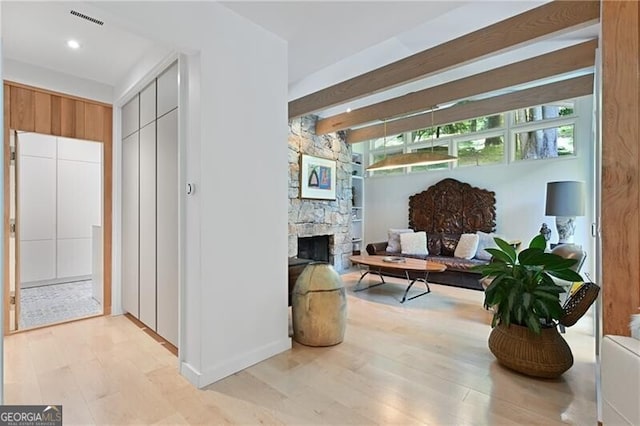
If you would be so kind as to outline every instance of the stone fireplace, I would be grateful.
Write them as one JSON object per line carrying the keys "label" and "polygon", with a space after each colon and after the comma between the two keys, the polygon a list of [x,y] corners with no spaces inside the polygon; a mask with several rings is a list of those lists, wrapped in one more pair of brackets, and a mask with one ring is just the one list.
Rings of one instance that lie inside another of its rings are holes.
{"label": "stone fireplace", "polygon": [[[316,115],[293,119],[289,123],[288,154],[289,172],[289,216],[288,220],[289,234],[289,257],[308,257],[300,254],[299,240],[311,237],[328,237],[328,261],[336,270],[341,271],[350,266],[349,257],[352,253],[351,216],[352,196],[350,177],[352,169],[351,160],[351,149],[342,137],[336,133],[319,136],[315,134]],[[326,200],[304,199],[300,198],[300,154],[307,154],[336,161],[336,200]]]}

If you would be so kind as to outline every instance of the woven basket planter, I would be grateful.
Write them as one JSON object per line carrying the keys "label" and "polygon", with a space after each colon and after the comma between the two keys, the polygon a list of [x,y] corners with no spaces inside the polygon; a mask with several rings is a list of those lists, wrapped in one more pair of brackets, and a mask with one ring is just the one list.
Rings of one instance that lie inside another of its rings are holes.
{"label": "woven basket planter", "polygon": [[491,351],[497,359],[499,363],[508,368],[529,376],[545,378],[558,378],[573,365],[573,358],[570,348],[555,327],[542,329],[539,336],[525,327],[512,324],[510,326],[498,325],[491,332],[488,343]]}

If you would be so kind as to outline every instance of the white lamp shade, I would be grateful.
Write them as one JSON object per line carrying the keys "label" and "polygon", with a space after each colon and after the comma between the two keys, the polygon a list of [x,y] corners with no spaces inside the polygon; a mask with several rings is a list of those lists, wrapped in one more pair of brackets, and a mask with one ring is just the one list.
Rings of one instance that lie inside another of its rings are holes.
{"label": "white lamp shade", "polygon": [[547,183],[546,202],[546,215],[551,216],[572,217],[585,215],[585,183],[578,181],[559,181]]}

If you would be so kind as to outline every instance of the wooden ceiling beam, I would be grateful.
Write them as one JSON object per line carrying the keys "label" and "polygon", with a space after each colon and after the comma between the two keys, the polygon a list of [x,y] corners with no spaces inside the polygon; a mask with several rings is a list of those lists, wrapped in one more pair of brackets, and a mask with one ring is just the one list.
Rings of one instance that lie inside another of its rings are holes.
{"label": "wooden ceiling beam", "polygon": [[595,51],[599,42],[595,39],[586,42],[471,76],[357,109],[347,113],[342,113],[316,121],[316,134],[320,135],[328,133],[347,129],[354,126],[376,121],[414,113],[427,110],[438,104],[466,99],[470,97],[589,67],[595,64]]}
{"label": "wooden ceiling beam", "polygon": [[[432,116],[431,112],[386,122],[386,136],[396,135],[405,132],[476,118],[518,109],[587,95],[593,93],[593,73],[583,76],[522,90],[507,94],[463,104],[435,111]],[[358,129],[346,131],[346,140],[349,144],[385,137],[385,124],[379,124]]]}
{"label": "wooden ceiling beam", "polygon": [[289,102],[289,118],[301,116],[356,99],[424,77],[428,75],[476,60],[560,31],[593,23],[599,19],[600,2],[596,0],[587,1],[553,1],[531,10],[392,63]]}

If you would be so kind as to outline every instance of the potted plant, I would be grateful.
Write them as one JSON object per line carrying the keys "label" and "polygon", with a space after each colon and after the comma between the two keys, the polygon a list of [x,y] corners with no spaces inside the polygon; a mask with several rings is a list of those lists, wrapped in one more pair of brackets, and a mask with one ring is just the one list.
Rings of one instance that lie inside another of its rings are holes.
{"label": "potted plant", "polygon": [[485,291],[485,305],[494,309],[492,324],[493,329],[489,338],[489,348],[500,363],[507,367],[528,375],[539,377],[558,377],[574,364],[570,348],[557,330],[555,322],[563,316],[563,309],[560,303],[560,296],[565,290],[554,282],[553,277],[568,281],[582,281],[581,276],[571,269],[576,260],[545,252],[546,241],[542,235],[538,235],[531,240],[529,247],[518,253],[512,246],[502,239],[494,238],[499,248],[485,249],[493,256],[492,263],[474,268],[492,281]]}

